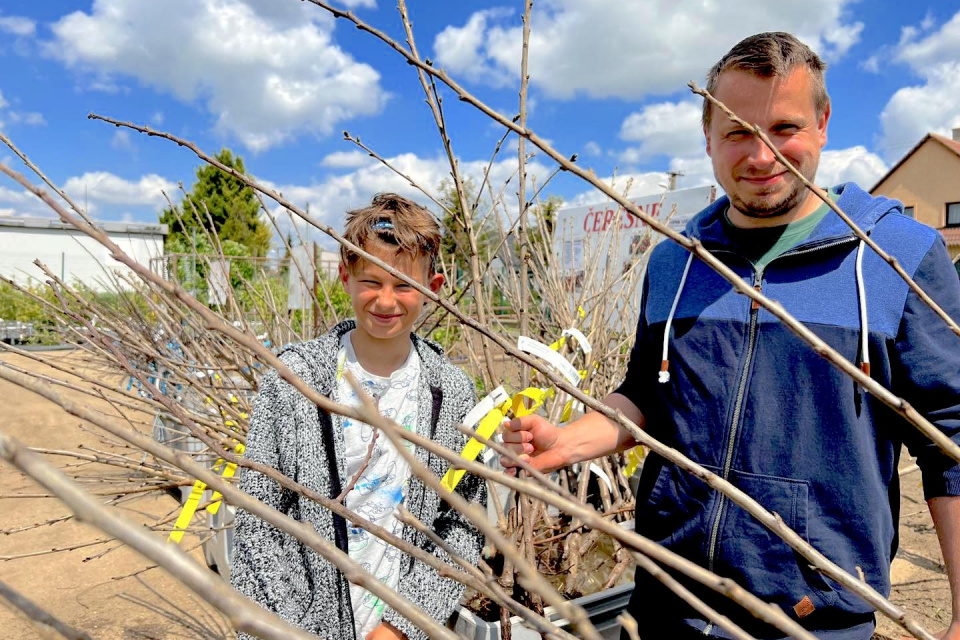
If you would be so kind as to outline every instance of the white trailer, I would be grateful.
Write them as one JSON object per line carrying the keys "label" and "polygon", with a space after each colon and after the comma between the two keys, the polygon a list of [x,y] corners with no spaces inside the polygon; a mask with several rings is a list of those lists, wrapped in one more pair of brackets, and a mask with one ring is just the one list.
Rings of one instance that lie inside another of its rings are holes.
{"label": "white trailer", "polygon": [[[56,219],[32,217],[2,216],[0,220],[0,274],[19,283],[30,284],[44,281],[46,276],[33,262],[38,259],[55,275],[68,283],[78,281],[95,290],[103,290],[108,277],[104,270],[127,273],[130,269],[111,258],[106,248],[76,229]],[[149,267],[151,258],[162,256],[164,239],[168,232],[167,225],[146,223],[104,222],[98,224],[117,245],[140,264]]]}

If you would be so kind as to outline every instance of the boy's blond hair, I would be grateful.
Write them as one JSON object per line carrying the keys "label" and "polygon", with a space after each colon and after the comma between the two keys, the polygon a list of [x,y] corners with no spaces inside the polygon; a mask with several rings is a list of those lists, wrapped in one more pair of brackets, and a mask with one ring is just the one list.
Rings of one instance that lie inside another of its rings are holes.
{"label": "boy's blond hair", "polygon": [[[380,248],[396,251],[396,255],[405,255],[414,260],[422,256],[428,258],[429,274],[435,273],[441,238],[439,225],[428,210],[414,202],[394,193],[380,193],[374,196],[369,206],[347,212],[346,223],[343,235],[345,239],[368,252]],[[340,258],[343,265],[351,271],[363,260],[358,255],[341,244]]]}

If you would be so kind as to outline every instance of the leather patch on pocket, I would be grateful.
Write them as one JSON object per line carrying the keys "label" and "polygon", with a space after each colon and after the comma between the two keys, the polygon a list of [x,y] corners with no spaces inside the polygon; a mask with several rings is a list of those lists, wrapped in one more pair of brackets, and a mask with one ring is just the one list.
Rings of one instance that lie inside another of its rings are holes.
{"label": "leather patch on pocket", "polygon": [[802,619],[814,612],[815,606],[808,596],[804,596],[793,608],[798,618]]}

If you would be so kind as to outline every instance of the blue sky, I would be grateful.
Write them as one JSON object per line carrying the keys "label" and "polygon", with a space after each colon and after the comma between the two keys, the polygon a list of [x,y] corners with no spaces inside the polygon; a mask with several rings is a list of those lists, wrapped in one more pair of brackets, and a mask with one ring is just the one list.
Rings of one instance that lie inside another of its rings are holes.
{"label": "blue sky", "polygon": [[[340,131],[348,130],[432,190],[447,174],[441,146],[413,69],[379,41],[327,16],[320,8],[295,0],[98,0],[94,2],[2,0],[0,8],[0,128],[100,220],[155,220],[165,190],[182,180],[189,189],[198,159],[175,145],[85,119],[89,111],[146,124],[187,138],[213,152],[226,145],[244,157],[249,171],[337,227],[345,209],[364,204],[376,190],[412,191],[404,182],[342,140]],[[833,116],[818,181],[824,184],[853,179],[868,187],[927,131],[946,133],[960,124],[960,2],[940,0],[912,3],[883,0],[706,0],[665,3],[660,0],[539,0],[532,21],[530,126],[566,154],[575,154],[600,177],[632,176],[636,195],[656,191],[667,170],[681,170],[680,187],[713,182],[697,121],[699,107],[684,86],[691,79],[701,82],[708,67],[741,37],[764,30],[794,31],[828,60]],[[517,110],[521,2],[408,0],[419,49],[494,108],[512,116]],[[503,131],[445,92],[449,129],[463,169],[478,176]],[[340,0],[366,21],[401,39],[403,32],[394,3],[383,0]],[[49,215],[12,183],[0,183],[0,215]],[[581,182],[563,176],[546,189],[572,204],[598,200]],[[495,184],[502,184],[516,169],[516,139],[511,137],[494,168]],[[543,180],[554,167],[541,155],[533,159],[533,173]],[[7,151],[0,148],[0,161],[14,162]]]}

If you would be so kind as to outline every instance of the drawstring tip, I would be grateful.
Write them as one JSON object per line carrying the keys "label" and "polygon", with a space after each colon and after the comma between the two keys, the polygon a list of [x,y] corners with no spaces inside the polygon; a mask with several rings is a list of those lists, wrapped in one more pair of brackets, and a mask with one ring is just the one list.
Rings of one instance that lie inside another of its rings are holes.
{"label": "drawstring tip", "polygon": [[861,370],[869,377],[871,373],[870,364],[869,362],[861,362],[860,367]]}
{"label": "drawstring tip", "polygon": [[663,384],[670,381],[669,364],[669,360],[663,360],[661,364],[661,369],[659,373],[659,383]]}

